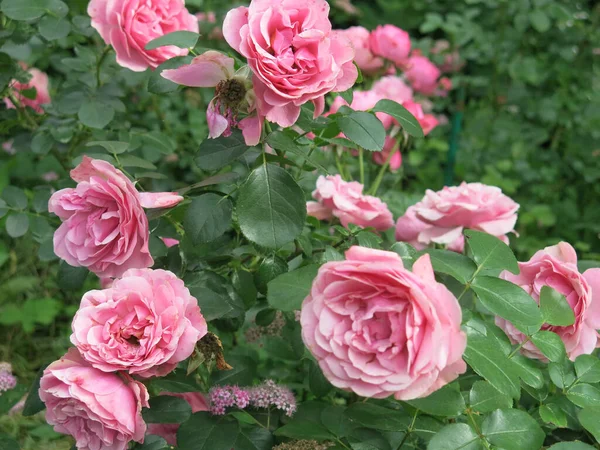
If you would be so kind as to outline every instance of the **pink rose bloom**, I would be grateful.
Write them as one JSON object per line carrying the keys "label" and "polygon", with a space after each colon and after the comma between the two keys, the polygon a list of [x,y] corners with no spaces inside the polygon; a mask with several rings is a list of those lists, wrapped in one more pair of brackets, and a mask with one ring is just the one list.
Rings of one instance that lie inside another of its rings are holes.
{"label": "pink rose bloom", "polygon": [[[203,393],[197,392],[176,393],[164,392],[159,395],[173,396],[181,398],[187,401],[190,405],[193,413],[210,410],[210,408],[206,398]],[[177,446],[177,431],[179,428],[179,424],[148,424],[148,429],[147,434],[157,435],[165,439],[170,446]]]}
{"label": "pink rose bloom", "polygon": [[301,105],[309,101],[315,103],[315,117],[321,115],[325,106],[324,95],[330,92],[341,92],[351,88],[359,74],[353,63],[354,50],[349,39],[342,34],[331,30],[331,24],[328,18],[329,6],[325,0],[252,0],[249,7],[239,7],[230,11],[226,16],[223,27],[225,38],[231,47],[247,58],[249,66],[254,74],[254,87],[261,115],[283,127],[292,126],[299,117]]}
{"label": "pink rose bloom", "polygon": [[132,269],[123,274],[122,278],[115,280],[111,288],[102,290],[93,290],[84,294],[78,311],[73,319],[71,341],[92,366],[104,372],[125,371],[142,377],[163,376],[169,373],[182,361],[191,355],[197,342],[207,333],[207,325],[201,313],[196,299],[192,296],[182,281],[169,271],[146,269]]}
{"label": "pink rose bloom", "polygon": [[50,364],[45,370],[40,382],[39,397],[46,405],[46,419],[56,432],[72,435],[76,441],[76,447],[80,450],[127,450],[129,441],[143,442],[146,427],[141,414],[142,407],[148,407],[148,393],[144,385],[123,373],[106,373],[92,367],[81,357],[76,349],[71,348],[61,359]]}
{"label": "pink rose bloom", "polygon": [[438,119],[434,115],[430,114],[425,114],[421,105],[411,100],[407,100],[402,104],[417,120],[423,131],[424,135],[429,134],[439,123]]}
{"label": "pink rose bloom", "polygon": [[[84,156],[83,160],[71,173],[71,178],[79,184],[74,188],[65,188],[54,193],[49,201],[49,212],[56,214],[63,222],[54,235],[54,253],[71,265],[77,267],[84,266],[101,277],[118,277],[131,268],[140,268],[152,266],[153,262],[148,246],[149,233],[148,222],[143,208],[171,206],[184,198],[171,193],[139,193],[131,181],[120,171],[107,162]],[[160,200],[164,194],[166,200]]]}
{"label": "pink rose bloom", "polygon": [[392,61],[398,66],[404,66],[408,59],[410,53],[411,45],[409,34],[405,31],[393,25],[381,25],[371,32],[370,39],[370,46],[372,53]]}
{"label": "pink rose bloom", "polygon": [[[10,85],[18,102],[24,107],[28,106],[38,113],[43,113],[43,109],[42,106],[51,102],[49,91],[48,75],[35,68],[32,68],[27,71],[33,77],[26,83],[21,83],[15,80],[11,81]],[[36,95],[34,99],[27,98],[19,92],[26,90],[36,88]],[[13,109],[16,107],[7,96],[4,100],[5,104],[8,109]],[[26,67],[22,62],[21,66],[25,69]]]}
{"label": "pink rose bloom", "polygon": [[[568,326],[552,326],[548,324],[543,324],[542,329],[556,333],[563,341],[569,358],[574,361],[580,354],[591,354],[598,345],[600,336],[596,330],[600,328],[600,269],[589,269],[581,275],[577,267],[577,254],[571,245],[565,242],[538,251],[528,262],[519,262],[520,275],[515,275],[507,271],[501,272],[500,277],[521,287],[539,303],[540,292],[543,286],[549,286],[565,296],[575,316],[575,324]],[[503,329],[513,344],[521,344],[527,337],[522,333],[511,323],[496,316],[496,324]],[[521,348],[521,352],[527,357],[545,361],[549,361],[532,342],[528,341]]]}
{"label": "pink rose bloom", "polygon": [[420,249],[426,247],[432,242],[440,244],[446,244],[450,250],[462,252],[464,247],[464,237],[462,233],[465,228],[486,232],[508,243],[507,234],[514,231],[519,205],[510,198],[502,193],[500,188],[479,183],[463,183],[459,186],[445,187],[440,191],[434,192],[428,189],[424,198],[419,202],[408,209],[404,216],[399,218],[396,225],[396,240],[408,242]]}
{"label": "pink rose bloom", "polygon": [[311,194],[317,202],[307,202],[307,214],[321,220],[328,220],[334,217],[338,218],[343,226],[347,228],[350,223],[364,228],[372,227],[379,231],[385,231],[394,225],[392,214],[388,209],[386,204],[376,197],[362,194],[363,186],[357,182],[346,182],[338,175],[325,177],[321,176],[317,179],[316,190]]}
{"label": "pink rose bloom", "polygon": [[438,84],[438,79],[441,74],[440,70],[426,57],[421,55],[413,55],[408,59],[407,69],[405,73],[406,77],[411,84],[414,90],[426,95],[432,95],[435,91]]}
{"label": "pink rose bloom", "polygon": [[[380,165],[384,165],[397,144],[397,140],[387,135],[386,138],[383,150],[380,152],[373,152],[373,160],[376,164]],[[389,162],[389,167],[391,171],[396,171],[401,167],[402,163],[402,156],[400,151],[396,150],[392,156]]]}
{"label": "pink rose bloom", "polygon": [[403,79],[397,76],[390,75],[383,77],[374,83],[372,90],[384,98],[395,101],[400,104],[413,99],[413,90],[405,83]]}
{"label": "pink rose bloom", "polygon": [[370,48],[370,32],[366,28],[359,26],[355,26],[344,30],[340,30],[337,32],[341,33],[349,39],[354,47],[355,51],[355,55],[354,60],[363,73],[370,74],[376,73],[383,68],[384,62],[382,58],[374,55]]}
{"label": "pink rose bloom", "polygon": [[326,378],[335,386],[368,398],[384,398],[392,395],[399,400],[409,400],[427,396],[455,379],[467,369],[462,355],[466,346],[466,337],[461,330],[461,310],[457,299],[444,285],[436,282],[429,255],[424,255],[416,261],[411,272],[403,267],[402,259],[396,253],[355,246],[346,251],[346,261],[332,261],[321,266],[312,286],[310,294],[303,302],[301,313],[302,338],[305,344],[316,359]]}
{"label": "pink rose bloom", "polygon": [[166,34],[178,31],[184,31],[199,32],[198,19],[185,8],[184,0],[154,0],[150,1],[128,0],[91,0],[88,6],[88,13],[91,19],[91,24],[99,33],[106,44],[112,45],[116,53],[116,59],[118,64],[133,71],[140,72],[149,68],[153,69],[167,60],[177,56],[184,56],[188,54],[188,49],[183,49],[173,46],[163,46],[153,50],[145,50],[145,46],[151,41]]}

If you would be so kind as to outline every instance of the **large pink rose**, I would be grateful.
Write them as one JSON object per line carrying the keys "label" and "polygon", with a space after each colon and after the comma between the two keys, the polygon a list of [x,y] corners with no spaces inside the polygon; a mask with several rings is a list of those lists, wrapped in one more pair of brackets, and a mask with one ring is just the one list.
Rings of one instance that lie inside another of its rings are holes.
{"label": "large pink rose", "polygon": [[[201,411],[209,411],[210,409],[208,402],[204,394],[197,392],[176,393],[164,392],[159,395],[173,396],[181,398],[187,401],[190,405],[193,413]],[[177,431],[179,428],[179,424],[149,424],[147,434],[157,435],[163,437],[169,445],[176,446],[177,444]]]}
{"label": "large pink rose", "polygon": [[370,48],[374,54],[392,61],[398,66],[402,66],[406,64],[410,53],[411,45],[409,34],[405,31],[393,25],[387,24],[378,26],[375,30],[371,32],[370,41]]}
{"label": "large pink rose", "polygon": [[354,60],[363,73],[368,74],[376,73],[384,67],[384,60],[380,57],[375,56],[370,49],[370,32],[366,28],[359,26],[355,26],[344,30],[339,30],[339,32],[346,36],[351,41],[355,51],[355,56]]}
{"label": "large pink rose", "polygon": [[428,95],[434,94],[438,85],[438,79],[441,75],[441,71],[426,57],[421,55],[414,55],[409,58],[405,74],[412,86],[414,90],[423,94]]}
{"label": "large pink rose", "polygon": [[71,348],[61,359],[50,364],[45,370],[40,382],[39,397],[46,405],[46,419],[56,432],[72,435],[75,439],[77,450],[127,450],[129,441],[143,442],[146,426],[141,415],[141,407],[148,407],[148,393],[144,385],[125,374],[106,373],[92,367],[81,357],[76,349]]}
{"label": "large pink rose", "polygon": [[169,271],[146,269],[130,269],[108,289],[90,291],[84,294],[78,311],[73,319],[71,341],[79,350],[84,358],[94,367],[105,372],[122,370],[142,377],[163,376],[170,372],[182,361],[191,355],[197,342],[207,333],[207,325],[201,313],[196,299],[192,296],[182,281]]}
{"label": "large pink rose", "polygon": [[421,105],[411,100],[407,100],[402,104],[417,120],[423,131],[424,135],[429,134],[439,123],[438,119],[434,115],[430,114],[425,114]]}
{"label": "large pink rose", "polygon": [[434,192],[428,189],[424,198],[419,202],[408,209],[405,215],[399,218],[396,225],[396,238],[401,241],[409,242],[418,247],[423,248],[431,243],[446,244],[450,250],[462,252],[464,247],[464,238],[462,233],[464,229],[472,229],[488,233],[508,243],[507,234],[514,231],[519,205],[510,198],[502,193],[500,188],[479,183],[463,183],[459,186],[445,187],[440,191]]}
{"label": "large pink rose", "polygon": [[63,223],[54,234],[54,253],[69,264],[77,267],[82,266],[102,277],[118,277],[130,268],[142,268],[151,266],[153,262],[148,246],[149,233],[148,222],[143,208],[161,208],[174,206],[184,198],[173,193],[139,193],[131,181],[120,171],[107,162],[93,159],[85,156],[80,164],[71,171],[71,178],[79,184],[74,188],[65,188],[53,194],[49,201],[49,211],[59,216]]}
{"label": "large pink rose", "polygon": [[394,225],[392,214],[388,209],[386,204],[376,197],[362,194],[363,185],[357,182],[346,182],[338,175],[325,177],[321,176],[317,179],[316,190],[311,194],[317,202],[307,202],[307,214],[321,220],[328,220],[334,217],[338,218],[345,228],[351,223],[364,228],[372,227],[380,231],[385,231]]}
{"label": "large pink rose", "polygon": [[329,262],[321,267],[313,283],[310,295],[303,302],[301,313],[302,336],[305,344],[317,360],[326,378],[336,387],[352,391],[364,397],[383,398],[393,395],[397,400],[408,400],[426,396],[457,378],[467,368],[462,356],[467,340],[461,329],[461,311],[458,301],[446,287],[436,281],[428,254],[415,261],[412,272],[404,268],[401,258],[396,253],[354,246],[346,252],[346,260]]}
{"label": "large pink rose", "polygon": [[[26,83],[21,83],[15,80],[11,81],[10,85],[14,91],[15,97],[21,105],[30,107],[38,113],[43,113],[43,104],[49,104],[51,100],[49,95],[48,76],[43,72],[34,68],[32,68],[27,71],[31,75],[31,79]],[[35,87],[36,95],[33,99],[28,98],[21,94],[21,91],[27,90]],[[15,105],[7,96],[4,100],[6,107],[10,109],[15,108]],[[24,64],[22,64],[23,68],[26,68]]]}
{"label": "large pink rose", "polygon": [[340,92],[348,89],[355,83],[358,73],[353,63],[354,50],[349,39],[342,34],[331,30],[331,24],[328,18],[329,6],[325,0],[252,0],[249,7],[239,7],[228,12],[223,25],[224,36],[229,45],[245,57],[254,74],[254,87],[260,113],[269,120],[285,127],[293,125],[299,117],[301,105],[309,101],[315,103],[315,118],[324,111],[324,95],[330,92]]}
{"label": "large pink rose", "polygon": [[392,100],[402,104],[413,99],[413,90],[406,84],[402,78],[391,75],[389,76],[383,77],[374,83],[372,90],[384,98]]}
{"label": "large pink rose", "polygon": [[88,13],[91,18],[91,25],[96,29],[107,44],[112,45],[116,53],[116,59],[118,64],[133,71],[144,71],[149,67],[153,69],[165,61],[174,57],[187,55],[189,50],[171,46],[163,46],[153,50],[145,50],[146,44],[156,38],[175,31],[188,31],[195,32],[199,31],[198,19],[186,10],[184,0],[154,0],[150,1],[132,0],[91,0],[88,6]]}
{"label": "large pink rose", "polygon": [[[542,325],[542,330],[547,330],[558,334],[564,343],[568,355],[571,360],[575,360],[578,355],[592,353],[599,343],[599,335],[596,330],[600,329],[600,269],[589,269],[582,274],[578,271],[576,253],[572,246],[564,241],[558,244],[539,251],[527,262],[519,262],[520,274],[516,275],[506,271],[502,272],[500,277],[520,286],[538,302],[542,286],[548,286],[556,290],[565,296],[575,316],[575,324],[568,326],[553,326],[546,324]],[[504,330],[513,344],[519,344],[526,340],[526,336],[514,327],[513,324],[496,316],[496,324]],[[525,356],[546,361],[548,360],[532,342],[528,341],[522,346],[521,351]]]}

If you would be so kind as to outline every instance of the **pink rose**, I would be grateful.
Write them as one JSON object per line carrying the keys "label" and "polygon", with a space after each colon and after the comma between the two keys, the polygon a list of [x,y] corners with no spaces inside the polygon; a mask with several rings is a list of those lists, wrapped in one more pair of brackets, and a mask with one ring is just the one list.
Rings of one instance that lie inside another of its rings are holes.
{"label": "pink rose", "polygon": [[301,105],[309,101],[315,103],[315,117],[322,114],[325,105],[324,94],[345,91],[353,85],[358,75],[356,68],[353,63],[354,51],[352,44],[342,33],[331,31],[331,24],[328,18],[329,6],[325,0],[252,0],[249,7],[239,7],[230,11],[225,18],[223,29],[226,41],[237,51],[247,58],[249,66],[254,74],[254,87],[260,113],[270,121],[285,127],[293,125],[299,117]]}
{"label": "pink rose", "polygon": [[[575,316],[575,324],[568,326],[553,326],[546,324],[542,325],[542,330],[547,330],[558,334],[564,343],[568,355],[571,360],[582,354],[591,354],[598,345],[600,336],[596,330],[600,328],[600,269],[589,269],[581,275],[577,267],[577,254],[571,245],[565,242],[538,251],[528,262],[519,262],[520,275],[515,275],[504,270],[500,277],[521,287],[538,302],[542,286],[548,286],[556,290],[565,296]],[[513,344],[519,344],[526,340],[526,336],[514,327],[513,324],[496,316],[496,324],[503,329]],[[547,361],[547,359],[532,342],[528,341],[522,346],[521,351],[526,357]]]}
{"label": "pink rose", "polygon": [[392,214],[388,209],[386,204],[376,197],[361,194],[364,186],[357,182],[346,182],[338,175],[325,177],[321,175],[316,182],[316,190],[311,194],[317,202],[307,202],[307,214],[321,220],[325,220],[337,217],[343,226],[347,228],[350,223],[364,228],[372,227],[379,231],[385,231],[394,225]]}
{"label": "pink rose", "polygon": [[118,64],[133,71],[144,71],[149,67],[153,69],[167,60],[177,56],[184,56],[188,54],[188,49],[183,49],[173,46],[163,46],[153,50],[145,50],[145,46],[151,41],[166,34],[177,31],[188,31],[195,32],[199,31],[198,21],[195,16],[189,13],[185,7],[184,0],[156,0],[143,2],[138,0],[91,0],[88,6],[88,13],[91,18],[91,24],[99,33],[106,44],[112,45],[116,53],[116,59]]}
{"label": "pink rose", "polygon": [[172,193],[138,193],[132,182],[119,170],[115,169],[110,163],[84,156],[83,160],[71,173],[71,178],[78,183],[76,187],[63,189],[54,193],[49,201],[49,211],[57,215],[63,222],[54,235],[54,253],[69,264],[76,267],[82,266],[102,277],[118,277],[130,268],[140,268],[152,266],[153,262],[148,246],[149,233],[148,222],[143,207],[172,206],[184,198]]}
{"label": "pink rose", "polygon": [[384,65],[383,59],[374,55],[370,48],[370,32],[366,28],[359,26],[355,26],[344,30],[340,30],[337,32],[341,33],[349,39],[354,47],[355,51],[355,55],[354,60],[363,73],[370,74],[376,73],[382,69]]}
{"label": "pink rose", "polygon": [[[38,113],[43,113],[43,109],[42,106],[51,102],[48,83],[48,76],[43,72],[35,68],[32,68],[27,71],[31,75],[31,79],[26,83],[21,83],[15,80],[11,81],[10,85],[14,92],[15,97],[22,106],[29,106]],[[27,90],[35,87],[36,93],[35,98],[33,99],[28,98],[21,94],[21,91]],[[15,105],[7,96],[4,100],[5,104],[8,109],[14,109]],[[23,70],[27,67],[22,63]]]}
{"label": "pink rose", "polygon": [[207,333],[207,325],[201,313],[196,299],[192,296],[182,281],[169,271],[146,269],[131,269],[123,274],[122,279],[117,279],[109,289],[88,291],[83,297],[78,311],[73,319],[71,341],[79,350],[84,358],[94,367],[105,372],[124,370],[141,377],[164,376],[192,354],[197,341]]}
{"label": "pink rose", "polygon": [[417,120],[423,131],[424,135],[429,134],[439,123],[438,119],[434,115],[430,114],[425,114],[421,105],[411,100],[407,100],[402,104]]}
{"label": "pink rose", "polygon": [[433,95],[438,84],[438,79],[441,74],[440,70],[426,57],[421,55],[414,55],[409,58],[405,75],[415,91],[419,92],[426,95]]}
{"label": "pink rose", "polygon": [[[173,396],[181,398],[187,401],[190,405],[193,413],[201,411],[209,411],[210,408],[206,398],[203,393],[197,392],[176,393],[164,392],[159,395]],[[163,437],[170,446],[177,446],[177,431],[179,428],[179,424],[149,424],[147,434],[157,435]]]}
{"label": "pink rose", "polygon": [[[383,150],[380,152],[374,152],[372,157],[374,162],[379,165],[384,165],[390,156],[390,154],[395,148],[398,143],[397,140],[387,135],[386,138]],[[389,167],[391,171],[396,171],[401,167],[402,163],[402,156],[399,150],[396,150],[391,157],[389,161]]]}
{"label": "pink rose", "polygon": [[400,104],[413,99],[413,90],[406,84],[402,78],[395,76],[385,76],[374,83],[372,90],[384,98],[395,101]]}
{"label": "pink rose", "polygon": [[39,397],[46,405],[46,419],[56,432],[72,435],[75,439],[77,448],[81,450],[127,450],[129,441],[143,442],[146,426],[141,415],[141,407],[148,407],[148,393],[144,385],[125,374],[106,373],[92,367],[83,360],[76,349],[71,348],[61,359],[50,364],[45,370],[40,382]]}
{"label": "pink rose", "polygon": [[[459,186],[445,187],[440,191],[436,192],[427,189],[425,197],[421,201],[409,208],[404,216],[399,218],[396,225],[396,238],[401,241],[416,243],[422,248],[432,243],[445,244],[452,250],[462,252],[464,247],[463,229],[472,229],[488,233],[508,243],[507,234],[514,231],[519,205],[510,198],[503,194],[500,188],[479,183],[463,183]],[[423,224],[419,225],[420,220]]]}
{"label": "pink rose", "polygon": [[436,281],[428,254],[415,261],[412,272],[404,268],[401,258],[396,253],[355,246],[346,251],[346,261],[332,261],[321,266],[312,286],[311,293],[303,302],[301,313],[302,338],[305,344],[316,359],[326,378],[336,387],[352,391],[361,396],[373,398],[384,398],[392,395],[399,400],[408,400],[427,396],[455,379],[467,369],[462,355],[466,345],[466,337],[461,330],[461,311],[458,301],[446,287]]}
{"label": "pink rose", "polygon": [[370,45],[372,53],[392,61],[398,66],[404,66],[408,59],[410,53],[411,45],[409,34],[405,31],[393,25],[381,25],[371,32],[370,39]]}

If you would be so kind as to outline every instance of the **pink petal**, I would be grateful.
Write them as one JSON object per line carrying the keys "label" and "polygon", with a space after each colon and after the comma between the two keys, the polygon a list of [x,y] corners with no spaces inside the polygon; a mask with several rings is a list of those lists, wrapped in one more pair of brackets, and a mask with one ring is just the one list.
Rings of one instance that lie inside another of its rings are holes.
{"label": "pink petal", "polygon": [[140,202],[143,208],[167,208],[175,206],[183,200],[183,197],[173,192],[163,192],[159,193],[141,192],[139,195]]}
{"label": "pink petal", "polygon": [[600,329],[600,268],[592,268],[587,270],[583,274],[583,276],[591,287],[592,295],[592,300],[586,313],[586,321],[593,329]]}
{"label": "pink petal", "polygon": [[166,79],[182,85],[194,87],[215,87],[221,81],[232,77],[234,72],[234,60],[219,52],[210,50],[193,59],[189,65],[185,65],[175,69],[171,69],[162,71],[161,76]]}
{"label": "pink petal", "polygon": [[238,126],[242,131],[245,141],[248,146],[253,146],[257,145],[260,141],[262,130],[262,126],[263,118],[258,116],[251,117],[247,117],[239,122]]}
{"label": "pink petal", "polygon": [[242,39],[240,33],[241,28],[248,23],[248,8],[243,6],[229,11],[224,20],[222,29],[224,37],[228,44],[237,51],[240,52],[240,44]]}

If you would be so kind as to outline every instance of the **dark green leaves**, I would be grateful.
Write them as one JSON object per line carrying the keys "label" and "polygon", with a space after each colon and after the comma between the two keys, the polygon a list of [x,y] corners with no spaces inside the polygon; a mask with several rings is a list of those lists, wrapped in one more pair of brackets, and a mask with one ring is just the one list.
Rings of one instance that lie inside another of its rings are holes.
{"label": "dark green leaves", "polygon": [[338,117],[337,122],[342,132],[352,141],[366,150],[375,151],[381,151],[384,145],[386,133],[381,121],[373,114],[367,112],[355,111],[349,114]]}
{"label": "dark green leaves", "polygon": [[485,233],[472,230],[465,230],[465,235],[467,247],[479,269],[479,274],[484,275],[497,275],[503,270],[507,270],[515,274],[519,273],[519,269],[517,261],[513,253],[507,245],[496,237]]}
{"label": "dark green leaves", "polygon": [[49,11],[51,4],[51,0],[3,0],[0,6],[0,10],[8,17],[15,20],[21,20],[25,21],[37,19],[43,16],[47,12]]}
{"label": "dark green leaves", "polygon": [[447,274],[464,284],[471,280],[476,269],[477,268],[473,261],[464,255],[454,252],[442,250],[427,250],[426,253],[430,255],[431,261],[434,271]]}
{"label": "dark green leaves", "polygon": [[452,417],[460,415],[465,409],[465,403],[460,391],[451,385],[447,385],[424,398],[408,401],[410,405],[428,414],[439,416]]}
{"label": "dark green leaves", "polygon": [[194,414],[185,422],[180,426],[177,432],[177,440],[178,448],[186,450],[231,450],[238,436],[239,428],[237,421],[231,422],[217,416],[213,416],[208,412],[199,412]]}
{"label": "dark green leaves", "polygon": [[326,168],[308,156],[308,146],[302,146],[295,142],[294,139],[287,134],[281,131],[274,131],[268,135],[266,141],[273,149],[289,152],[302,158],[302,161],[307,161],[312,165],[316,167],[327,174]]}
{"label": "dark green leaves", "polygon": [[20,446],[13,438],[6,434],[1,433],[3,434],[0,434],[0,450],[20,450]]}
{"label": "dark green leaves", "polygon": [[575,370],[579,381],[587,383],[596,383],[600,382],[600,360],[598,356],[588,355],[584,354],[577,357],[574,364]]}
{"label": "dark green leaves", "polygon": [[578,417],[583,427],[592,434],[597,441],[600,442],[600,407],[595,407],[593,408],[585,408],[579,412]]}
{"label": "dark green leaves", "polygon": [[91,128],[102,129],[110,123],[114,117],[115,111],[112,106],[96,99],[86,99],[81,106],[78,112],[78,118],[83,124]]}
{"label": "dark green leaves", "polygon": [[26,234],[28,230],[29,226],[29,217],[24,213],[13,213],[6,219],[6,223],[5,225],[7,234],[13,238],[17,238],[22,236]]}
{"label": "dark green leaves", "polygon": [[353,403],[346,411],[346,415],[354,422],[365,427],[383,430],[396,431],[406,429],[410,423],[410,417],[404,411],[398,410],[394,410],[370,403]]}
{"label": "dark green leaves", "polygon": [[145,50],[153,50],[163,46],[172,45],[181,48],[194,48],[200,36],[199,33],[183,30],[181,31],[175,31],[154,39],[149,42],[145,45]]}
{"label": "dark green leaves", "polygon": [[394,101],[387,99],[383,99],[378,101],[373,110],[373,112],[381,112],[386,113],[395,118],[409,135],[420,138],[424,136],[423,131],[418,121],[405,107]]}
{"label": "dark green leaves", "polygon": [[449,424],[441,430],[432,438],[427,447],[428,450],[480,450],[481,446],[479,438],[477,435],[469,425],[462,423]]}
{"label": "dark green leaves", "polygon": [[86,144],[87,147],[99,146],[104,148],[109,152],[115,154],[119,154],[123,153],[128,150],[129,146],[129,142],[111,141],[91,141]]}
{"label": "dark green leaves", "polygon": [[212,193],[208,193],[193,199],[186,212],[183,225],[187,236],[196,244],[209,242],[219,237],[231,227],[232,205],[228,198]]}
{"label": "dark green leaves", "polygon": [[515,409],[506,409],[502,410],[497,410],[487,417],[482,424],[482,432],[490,443],[498,447],[514,450],[537,450],[541,448],[545,438],[545,434],[535,420],[529,415],[523,411]]}
{"label": "dark green leaves", "polygon": [[311,287],[318,270],[318,265],[309,265],[281,275],[268,283],[267,300],[272,307],[282,311],[290,311],[299,310],[303,301],[310,292]]}
{"label": "dark green leaves", "polygon": [[268,164],[259,167],[252,172],[240,190],[240,194],[237,202],[237,212],[240,228],[248,239],[262,246],[270,248],[279,248],[286,243],[291,242],[301,233],[306,216],[306,205],[302,190],[286,170],[274,165]]}
{"label": "dark green leaves", "polygon": [[575,321],[575,317],[572,309],[566,300],[565,296],[548,286],[542,286],[540,294],[540,307],[544,322],[556,326],[567,326],[572,325]]}
{"label": "dark green leaves", "polygon": [[71,25],[69,21],[65,18],[60,18],[48,15],[42,18],[39,23],[38,28],[40,33],[45,39],[50,40],[55,40],[63,38],[67,36],[71,30]]}
{"label": "dark green leaves", "polygon": [[31,416],[45,409],[45,405],[39,397],[40,380],[43,374],[43,368],[39,370],[37,375],[30,389],[22,412],[23,416]]}
{"label": "dark green leaves", "polygon": [[471,388],[469,399],[470,407],[475,411],[481,413],[487,413],[502,408],[508,408],[512,407],[513,401],[509,396],[502,393],[489,383],[485,381],[476,381]]}
{"label": "dark green leaves", "polygon": [[216,139],[205,139],[200,146],[199,153],[195,160],[196,163],[201,169],[209,171],[217,170],[226,165],[234,161],[242,155],[248,148],[244,140],[242,133],[238,130],[234,130],[230,136],[226,137],[222,136]]}
{"label": "dark green leaves", "polygon": [[172,396],[159,396],[150,399],[149,403],[151,407],[142,409],[142,413],[144,420],[148,423],[182,423],[189,419],[192,413],[190,404],[185,400],[181,398]]}
{"label": "dark green leaves", "polygon": [[583,408],[590,407],[600,407],[600,390],[596,387],[585,383],[581,383],[577,384],[568,390],[567,394],[567,398],[576,405]]}
{"label": "dark green leaves", "polygon": [[531,340],[542,353],[551,361],[559,361],[566,357],[566,352],[564,344],[558,335],[550,331],[539,331],[532,335]]}

